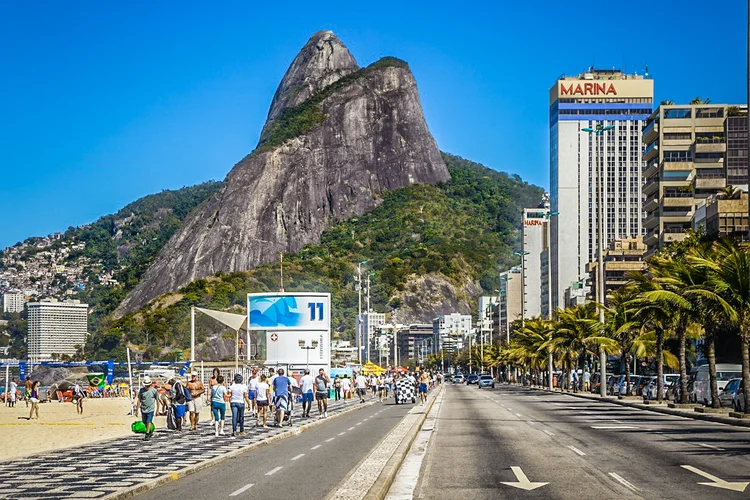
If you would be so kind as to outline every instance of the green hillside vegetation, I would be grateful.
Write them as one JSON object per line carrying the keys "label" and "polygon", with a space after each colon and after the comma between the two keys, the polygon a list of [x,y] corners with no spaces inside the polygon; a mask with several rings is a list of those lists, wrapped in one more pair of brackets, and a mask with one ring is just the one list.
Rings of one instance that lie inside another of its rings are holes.
{"label": "green hillside vegetation", "polygon": [[[396,297],[413,274],[440,273],[457,283],[469,278],[477,280],[486,291],[499,287],[499,270],[516,263],[512,253],[519,243],[522,208],[539,204],[543,190],[525,183],[518,176],[509,176],[450,154],[442,154],[453,178],[442,185],[414,185],[383,194],[382,205],[367,214],[338,224],[322,236],[320,245],[309,245],[297,254],[284,256],[284,286],[287,291],[331,291],[334,335],[345,339],[353,336],[357,304],[355,280],[355,263],[368,259],[368,268],[377,274],[373,279],[372,300],[375,310],[388,311],[401,306]],[[88,358],[104,357],[110,353],[121,358],[128,343],[144,348],[153,345],[146,353],[145,360],[168,359],[174,356],[172,348],[186,348],[189,344],[189,307],[193,305],[215,309],[231,309],[245,313],[246,293],[280,290],[279,264],[260,267],[245,273],[218,274],[209,278],[196,280],[179,291],[179,295],[161,298],[137,312],[115,321],[105,320],[89,339],[86,349]],[[200,322],[197,341],[202,342],[215,326],[208,322]],[[164,308],[155,304],[169,304]]]}
{"label": "green hillside vegetation", "polygon": [[373,71],[389,67],[398,67],[408,69],[408,64],[404,61],[394,57],[384,57],[370,65],[346,76],[329,85],[306,100],[294,107],[285,109],[274,121],[268,135],[257,147],[255,151],[267,151],[291,139],[306,133],[315,127],[322,124],[327,119],[327,115],[322,111],[322,101],[338,90],[363,77]]}
{"label": "green hillside vegetation", "polygon": [[[177,230],[186,216],[195,208],[206,200],[221,186],[220,182],[211,181],[177,190],[167,190],[136,200],[114,214],[102,217],[90,225],[78,228],[69,228],[62,239],[54,244],[73,240],[86,243],[85,249],[71,254],[68,259],[72,261],[81,255],[101,264],[105,270],[113,272],[113,278],[119,282],[120,286],[97,285],[78,293],[75,298],[90,304],[92,311],[89,321],[89,329],[97,330],[101,318],[111,313],[137,283],[160,250]],[[133,217],[127,224],[121,222],[129,217]],[[116,240],[118,229],[123,232]]]}

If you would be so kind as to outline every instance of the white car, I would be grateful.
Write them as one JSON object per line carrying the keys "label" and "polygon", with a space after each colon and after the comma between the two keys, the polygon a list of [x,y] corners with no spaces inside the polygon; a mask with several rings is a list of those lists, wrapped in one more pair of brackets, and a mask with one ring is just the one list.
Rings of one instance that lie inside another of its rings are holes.
{"label": "white car", "polygon": [[[710,377],[709,376],[708,365],[702,365],[697,368],[694,377],[694,383],[692,395],[692,400],[697,403],[701,403],[708,406],[711,401]],[[741,365],[737,364],[716,364],[717,383],[719,391],[723,390],[731,379],[742,377],[741,369]]]}

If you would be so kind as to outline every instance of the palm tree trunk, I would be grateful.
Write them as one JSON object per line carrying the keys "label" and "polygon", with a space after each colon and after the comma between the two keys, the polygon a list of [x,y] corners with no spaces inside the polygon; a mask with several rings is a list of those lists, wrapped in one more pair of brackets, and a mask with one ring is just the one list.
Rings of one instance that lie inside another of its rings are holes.
{"label": "palm tree trunk", "polygon": [[744,414],[750,414],[750,324],[747,324],[750,319],[742,322],[741,343],[742,365],[742,369],[744,389],[744,399],[745,403],[744,410]]}
{"label": "palm tree trunk", "polygon": [[[657,380],[657,401],[661,402],[664,396],[663,391],[663,355],[664,333],[662,329],[659,327],[656,331],[656,346]],[[682,386],[683,392],[687,386]]]}
{"label": "palm tree trunk", "polygon": [[706,332],[706,356],[708,361],[708,365],[710,382],[710,388],[712,400],[711,405],[714,408],[720,408],[720,403],[718,395],[718,388],[716,372],[715,343],[715,337],[713,329],[710,330]]}
{"label": "palm tree trunk", "polygon": [[[682,324],[678,328],[679,354],[679,360],[680,382],[682,387],[687,387],[687,378],[686,355],[686,332]],[[680,396],[680,404],[688,404],[688,396],[687,391],[681,391]]]}

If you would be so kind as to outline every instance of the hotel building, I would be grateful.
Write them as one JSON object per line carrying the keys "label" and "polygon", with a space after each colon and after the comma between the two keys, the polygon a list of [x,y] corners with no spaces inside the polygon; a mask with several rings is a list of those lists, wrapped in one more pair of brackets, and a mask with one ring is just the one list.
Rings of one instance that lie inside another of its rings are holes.
{"label": "hotel building", "polygon": [[[549,91],[550,149],[550,210],[559,214],[550,219],[550,242],[549,263],[551,299],[551,309],[564,306],[565,290],[585,278],[588,263],[596,260],[597,250],[597,158],[601,158],[603,173],[604,248],[614,240],[641,235],[643,231],[642,191],[643,149],[641,130],[653,110],[653,80],[643,76],[623,73],[618,70],[593,70],[579,75],[560,77]],[[595,129],[598,125],[615,127],[600,136],[585,132],[585,128]]]}
{"label": "hotel building", "polygon": [[88,305],[75,301],[59,302],[55,299],[48,299],[38,302],[27,304],[28,312],[28,352],[29,360],[34,363],[52,360],[52,354],[60,355],[65,354],[72,356],[76,354],[77,346],[84,346],[88,332],[87,330]]}

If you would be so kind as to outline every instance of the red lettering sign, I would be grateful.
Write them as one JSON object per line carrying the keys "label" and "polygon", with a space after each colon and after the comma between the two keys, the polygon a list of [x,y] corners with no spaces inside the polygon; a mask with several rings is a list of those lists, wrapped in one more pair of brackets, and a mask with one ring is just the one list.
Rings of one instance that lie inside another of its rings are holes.
{"label": "red lettering sign", "polygon": [[581,85],[580,83],[576,84],[571,83],[568,87],[563,83],[560,84],[560,95],[617,95],[616,89],[613,83],[593,83],[588,82]]}
{"label": "red lettering sign", "polygon": [[543,221],[542,220],[526,219],[528,220],[524,220],[524,225],[529,226],[541,226],[543,225]]}

